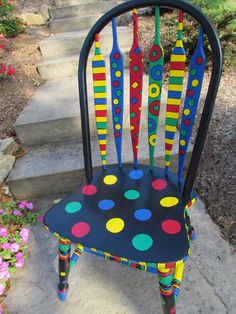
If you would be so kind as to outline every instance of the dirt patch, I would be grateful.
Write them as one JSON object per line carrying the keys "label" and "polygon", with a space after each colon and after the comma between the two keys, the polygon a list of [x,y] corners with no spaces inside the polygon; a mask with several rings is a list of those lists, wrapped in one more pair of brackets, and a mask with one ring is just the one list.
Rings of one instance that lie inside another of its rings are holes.
{"label": "dirt patch", "polygon": [[47,6],[52,7],[55,3],[55,1],[53,0],[40,0],[42,1],[34,0],[18,0],[17,9],[19,12],[20,13],[40,13],[41,7],[44,4],[49,5]]}

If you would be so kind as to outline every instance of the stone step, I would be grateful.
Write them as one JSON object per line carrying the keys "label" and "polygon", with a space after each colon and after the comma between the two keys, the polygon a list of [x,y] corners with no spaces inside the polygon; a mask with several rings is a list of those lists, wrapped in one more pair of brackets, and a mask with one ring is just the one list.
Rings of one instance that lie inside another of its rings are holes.
{"label": "stone step", "polygon": [[[49,36],[51,37],[46,38],[39,42],[39,46],[42,54],[44,58],[53,58],[66,55],[75,53],[79,53],[81,49],[85,39],[88,33],[87,29],[86,31],[77,31],[62,33]],[[130,47],[132,40],[132,32],[130,28],[126,27],[118,27],[118,31],[119,45],[121,49],[125,47]],[[112,33],[110,27],[106,27],[100,34],[101,48],[102,52],[110,52],[112,48]],[[94,51],[94,48],[91,50]]]}
{"label": "stone step", "polygon": [[[34,95],[17,119],[14,126],[17,135],[20,141],[23,146],[30,146],[75,139],[81,139],[81,128],[77,78],[47,82],[43,86],[39,87]],[[147,128],[147,94],[148,76],[144,75],[142,116],[141,123],[142,127]],[[89,93],[88,100],[90,112],[89,112],[91,124],[90,127],[92,136],[96,136],[96,130],[94,112],[94,108],[93,93]],[[166,88],[163,88],[162,97],[163,95],[163,105],[160,112],[159,125],[164,125],[165,121],[165,104],[167,95]],[[124,118],[124,129],[129,131],[129,106],[126,104]],[[108,128],[109,133],[112,133],[111,109],[108,105],[108,115],[109,119]],[[128,88],[125,88],[125,104],[129,103],[128,97],[129,93]],[[110,85],[108,81],[108,103],[110,105]],[[88,82],[88,90],[92,90],[92,83],[90,79]],[[128,79],[126,74],[125,79],[125,84]],[[128,83],[124,85],[129,86]]]}
{"label": "stone step", "polygon": [[60,7],[53,7],[49,9],[50,15],[52,20],[61,19],[75,17],[79,17],[97,14],[101,14],[104,13],[109,10],[113,7],[117,5],[117,1],[105,1],[101,2],[97,3],[76,4],[68,6]]}
{"label": "stone step", "polygon": [[[61,57],[53,58],[49,58],[44,60],[38,64],[38,70],[42,78],[47,81],[52,80],[57,80],[69,78],[77,76],[78,72],[78,67],[79,55],[77,54],[71,54],[73,55],[68,55]],[[121,49],[123,50],[124,60],[124,65],[126,69],[129,65],[129,48],[125,48],[127,49]],[[103,53],[107,65],[109,65],[109,54],[107,53]],[[92,55],[90,55],[88,60],[88,64],[91,64],[92,59]]]}
{"label": "stone step", "polygon": [[53,33],[70,32],[75,30],[79,31],[80,30],[88,30],[92,28],[92,27],[101,16],[101,14],[96,14],[92,15],[79,17],[71,17],[69,18],[49,20],[48,24]]}
{"label": "stone step", "polygon": [[107,0],[55,0],[55,5],[58,7],[68,6],[82,4],[94,3],[103,2]]}
{"label": "stone step", "polygon": [[[72,192],[80,183],[84,170],[82,147],[81,141],[65,141],[31,148],[24,157],[20,158],[16,161],[15,165],[7,180],[7,182],[14,196],[18,199],[30,199],[42,197],[47,195]],[[164,129],[160,128],[157,144],[157,148],[155,154],[157,160],[158,166],[163,166],[164,160]],[[139,162],[148,161],[148,142],[146,132],[141,132],[139,147]],[[124,136],[123,145],[123,162],[132,162],[132,157],[131,140],[129,134]],[[114,141],[108,137],[107,150],[107,163],[116,163],[116,155]],[[97,166],[101,165],[97,141],[94,139],[91,144],[93,148],[93,165]],[[178,147],[178,135],[176,139],[174,146],[172,159],[174,164],[176,164]]]}

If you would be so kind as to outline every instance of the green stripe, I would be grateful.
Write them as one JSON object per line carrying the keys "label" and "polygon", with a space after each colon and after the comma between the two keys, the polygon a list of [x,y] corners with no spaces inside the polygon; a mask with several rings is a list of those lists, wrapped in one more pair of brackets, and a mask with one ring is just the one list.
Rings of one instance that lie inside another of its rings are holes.
{"label": "green stripe", "polygon": [[177,124],[177,119],[171,118],[166,118],[166,125],[172,126],[176,126]]}
{"label": "green stripe", "polygon": [[166,161],[170,161],[170,155],[166,155],[165,158]]}
{"label": "green stripe", "polygon": [[102,92],[100,93],[106,92],[106,86],[94,86],[94,92],[97,93]]}
{"label": "green stripe", "polygon": [[183,83],[183,78],[181,77],[170,77],[169,82],[169,84],[173,84],[182,85]]}
{"label": "green stripe", "polygon": [[96,124],[98,129],[106,129],[107,127],[107,123],[105,122],[97,122]]}

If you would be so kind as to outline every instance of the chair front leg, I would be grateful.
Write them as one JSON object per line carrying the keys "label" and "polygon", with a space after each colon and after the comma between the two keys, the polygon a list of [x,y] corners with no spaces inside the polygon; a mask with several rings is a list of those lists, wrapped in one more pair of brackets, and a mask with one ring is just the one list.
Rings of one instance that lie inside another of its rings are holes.
{"label": "chair front leg", "polygon": [[71,242],[67,240],[59,238],[59,243],[59,277],[58,292],[58,296],[61,301],[65,301],[66,299],[67,294],[68,290],[68,280],[70,265],[70,264]]}
{"label": "chair front leg", "polygon": [[172,269],[160,268],[162,269],[158,269],[158,277],[160,289],[162,306],[164,314],[175,314],[176,312],[176,298],[174,292],[173,285],[172,285],[174,269],[170,268]]}

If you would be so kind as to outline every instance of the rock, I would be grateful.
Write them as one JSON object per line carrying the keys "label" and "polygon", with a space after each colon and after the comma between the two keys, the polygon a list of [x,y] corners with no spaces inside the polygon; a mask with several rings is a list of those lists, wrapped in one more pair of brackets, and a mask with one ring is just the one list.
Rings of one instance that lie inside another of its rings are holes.
{"label": "rock", "polygon": [[1,140],[0,141],[0,155],[13,155],[18,151],[19,147],[19,145],[15,142],[13,137],[11,137]]}
{"label": "rock", "polygon": [[45,23],[44,19],[42,15],[42,14],[26,13],[25,13],[20,16],[27,24],[28,25],[44,25]]}
{"label": "rock", "polygon": [[8,176],[13,166],[15,161],[15,157],[10,155],[1,155],[0,158],[0,184],[3,183],[4,179]]}
{"label": "rock", "polygon": [[41,7],[41,13],[43,18],[45,22],[49,20],[50,18],[49,10],[49,6],[47,4],[43,4]]}

